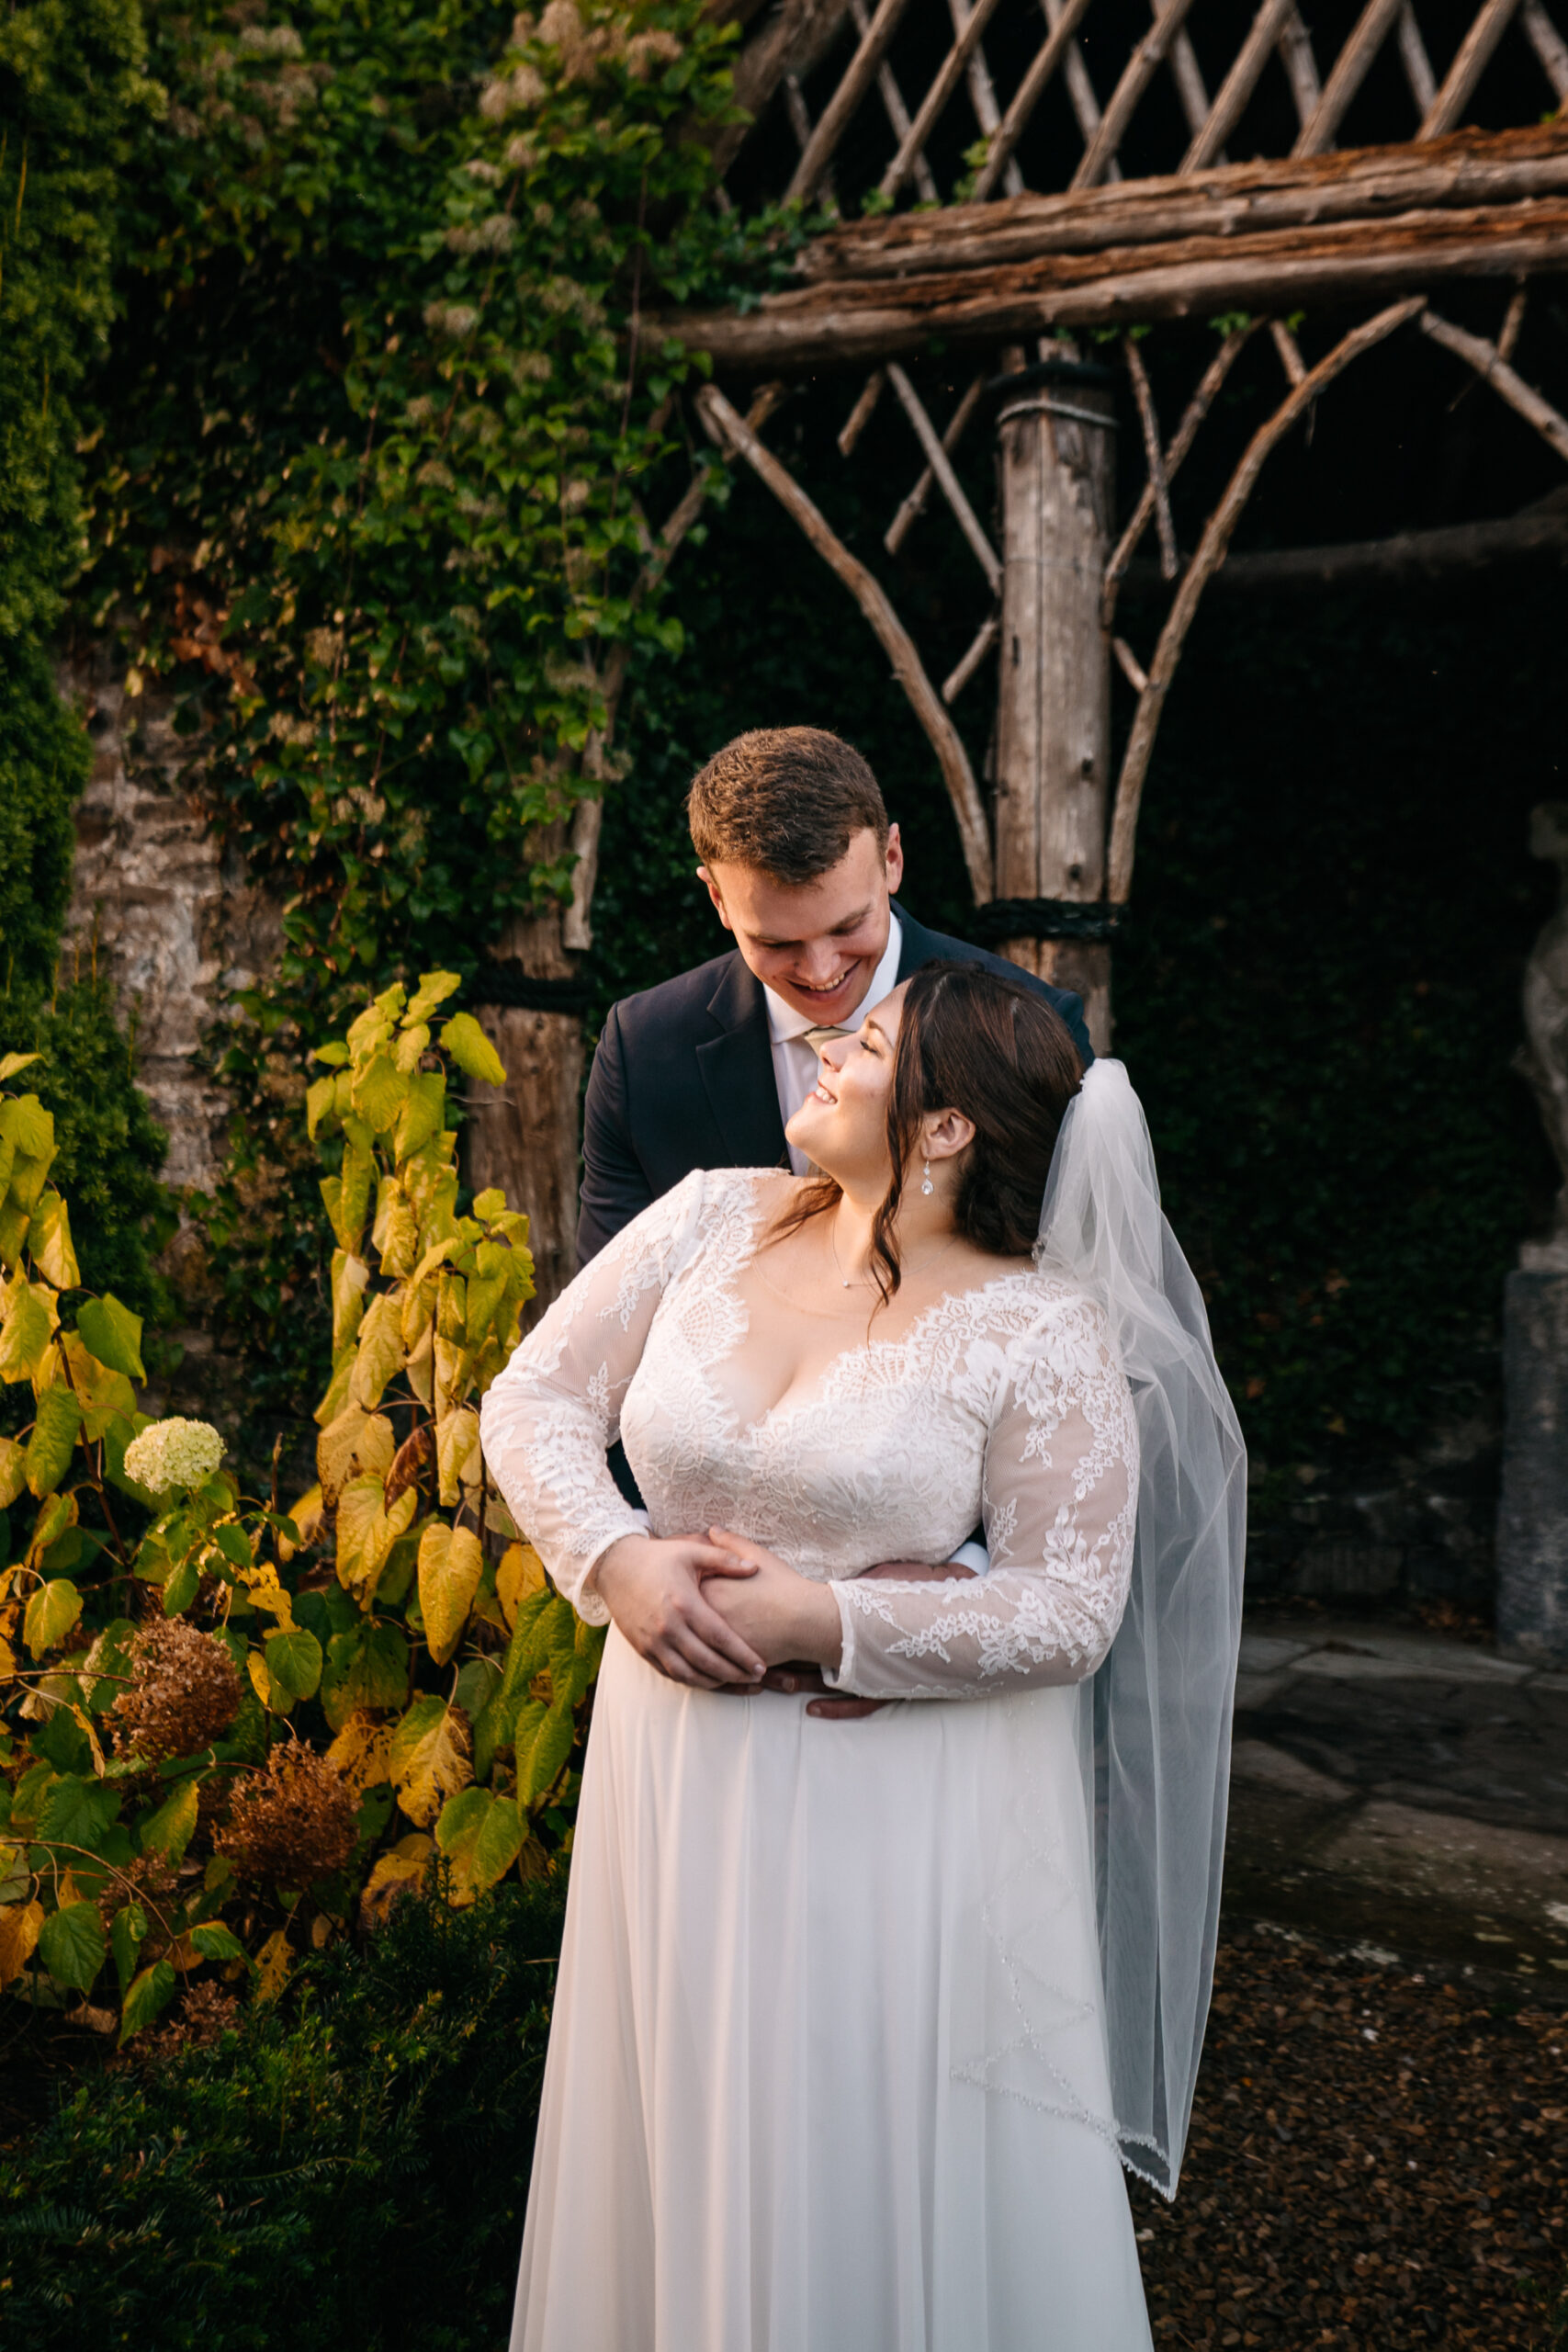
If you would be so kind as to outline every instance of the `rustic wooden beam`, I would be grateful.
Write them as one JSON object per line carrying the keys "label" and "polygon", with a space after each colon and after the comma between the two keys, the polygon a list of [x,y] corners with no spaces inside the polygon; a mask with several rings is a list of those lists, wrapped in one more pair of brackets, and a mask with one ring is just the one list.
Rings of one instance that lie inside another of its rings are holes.
{"label": "rustic wooden beam", "polygon": [[1123,353],[1134,390],[1144,435],[1149,485],[1153,494],[1161,549],[1161,568],[1167,580],[1174,579],[1179,568],[1174,526],[1171,514],[1159,427],[1151,388],[1136,341],[1130,335],[1123,339]]}
{"label": "rustic wooden beam", "polygon": [[1541,0],[1526,0],[1521,14],[1521,24],[1558,98],[1568,99],[1568,43],[1562,40]]}
{"label": "rustic wooden beam", "polygon": [[[1568,491],[1565,487],[1509,517],[1396,534],[1383,539],[1229,554],[1211,582],[1211,594],[1311,591],[1375,582],[1410,582],[1487,569],[1496,564],[1545,556],[1568,561]],[[1149,561],[1129,567],[1128,593],[1162,593],[1160,568]]]}
{"label": "rustic wooden beam", "polygon": [[1568,269],[1568,200],[1438,211],[1237,237],[1200,237],[1156,247],[1113,249],[1102,254],[1055,254],[1015,266],[885,281],[842,281],[766,297],[750,313],[661,314],[648,328],[707,352],[720,369],[785,374],[839,367],[866,367],[923,350],[933,336],[953,344],[992,344],[1066,327],[1120,328],[1146,322],[1242,310],[1267,311],[1385,297],[1416,286],[1483,277],[1521,277]]}
{"label": "rustic wooden beam", "polygon": [[834,230],[808,244],[796,266],[802,280],[897,277],[998,266],[1053,253],[1092,252],[1120,245],[1170,243],[1199,235],[1234,236],[1273,228],[1324,227],[1335,221],[1448,207],[1467,208],[1568,192],[1568,125],[1553,124],[1502,133],[1463,131],[1419,147],[1410,142],[1303,159],[1279,159],[1177,174],[1070,194],[1029,195],[980,207],[971,205],[869,220]]}
{"label": "rustic wooden beam", "polygon": [[1359,91],[1403,4],[1403,0],[1367,0],[1363,12],[1337,57],[1314,114],[1301,132],[1292,153],[1300,156],[1321,154],[1332,145],[1341,121]]}
{"label": "rustic wooden beam", "polygon": [[999,592],[1002,566],[959,482],[942,444],[905,371],[896,363],[888,364],[887,377],[917,435],[931,471],[964,536],[982,568],[993,594]]}
{"label": "rustic wooden beam", "polygon": [[913,166],[915,157],[922,152],[936,121],[950,100],[999,0],[977,0],[953,48],[949,51],[920,104],[910,128],[879,184],[879,193],[891,199],[898,195]]}
{"label": "rustic wooden beam", "polygon": [[843,75],[818,120],[785,191],[786,200],[803,200],[811,195],[843,136],[869,85],[877,73],[908,0],[881,0]]}
{"label": "rustic wooden beam", "polygon": [[1233,62],[1205,122],[1195,133],[1181,164],[1179,176],[1187,176],[1213,163],[1240,119],[1287,21],[1294,11],[1295,0],[1263,0],[1249,33]]}
{"label": "rustic wooden beam", "polygon": [[1422,332],[1465,361],[1510,405],[1544,437],[1556,453],[1568,462],[1568,420],[1514,371],[1495,346],[1426,310],[1420,318]]}
{"label": "rustic wooden beam", "polygon": [[838,436],[840,453],[846,458],[852,455],[877,404],[886,382],[886,370],[876,369],[869,376],[846,421]]}
{"label": "rustic wooden beam", "polygon": [[1233,534],[1268,457],[1315,399],[1352,363],[1422,311],[1423,299],[1419,294],[1392,305],[1345,336],[1290,392],[1276,412],[1254,435],[1204,530],[1198,548],[1179,585],[1150,662],[1118,779],[1111,832],[1107,895],[1112,904],[1123,905],[1130,894],[1141,796],[1163,708],[1189,631],[1208,582],[1224,560]]}
{"label": "rustic wooden beam", "polygon": [[1425,119],[1437,95],[1437,83],[1411,0],[1404,0],[1396,26],[1396,41],[1408,85],[1421,118]]}
{"label": "rustic wooden beam", "polygon": [[1281,31],[1279,47],[1281,59],[1291,87],[1300,124],[1303,129],[1312,119],[1321,96],[1321,85],[1309,32],[1297,8],[1292,10]]}
{"label": "rustic wooden beam", "polygon": [[[1192,447],[1201,425],[1236,359],[1261,322],[1251,322],[1228,334],[1204,372],[1184,413],[1176,435],[1164,453],[1163,467],[1168,488]],[[1101,625],[1107,631],[1112,627],[1119,584],[1155,511],[1156,490],[1152,480],[1146,482],[1134,513],[1107,565],[1101,592]]]}
{"label": "rustic wooden beam", "polygon": [[964,654],[942,684],[941,692],[943,704],[951,706],[995,645],[999,632],[999,621],[994,613],[982,625]]}
{"label": "rustic wooden beam", "polygon": [[850,591],[887,654],[896,675],[937,755],[957,821],[972,892],[978,905],[994,896],[992,856],[984,808],[963,742],[928,678],[916,649],[878,582],[839,539],[814,503],[716,387],[708,385],[696,394],[697,413],[719,447],[744,458]]}
{"label": "rustic wooden beam", "polygon": [[1517,8],[1520,0],[1487,0],[1469,29],[1416,135],[1421,142],[1444,135],[1455,128],[1497,45]]}
{"label": "rustic wooden beam", "polygon": [[[965,69],[970,102],[977,123],[987,141],[1000,127],[1001,114],[996,96],[995,87],[983,46],[973,47]],[[1019,195],[1025,187],[1015,155],[1008,156],[1003,169],[1002,183],[1008,196]],[[955,32],[961,34],[967,23],[971,0],[949,0],[950,15]],[[1047,0],[1049,7],[1059,8],[1063,0]]]}
{"label": "rustic wooden beam", "polygon": [[1102,180],[1146,88],[1168,54],[1169,46],[1192,4],[1192,0],[1165,0],[1155,24],[1137,44],[1105,108],[1098,132],[1072,176],[1069,188],[1077,190],[1095,186]]}
{"label": "rustic wooden beam", "polygon": [[727,170],[757,120],[761,119],[787,74],[806,71],[831,41],[848,10],[848,0],[785,0],[745,45],[735,62],[733,86],[737,119],[721,126],[713,136],[713,153],[721,175]]}
{"label": "rustic wooden beam", "polygon": [[1089,0],[1066,0],[1029,68],[991,141],[984,165],[976,176],[971,201],[976,205],[988,199],[1038,103],[1065,56],[1089,5]]}
{"label": "rustic wooden beam", "polygon": [[[898,508],[883,541],[888,553],[897,555],[910,529],[925,509],[935,477],[929,464]],[[987,371],[982,369],[967,388],[942,435],[943,452],[950,456],[974,415],[987,379]]]}

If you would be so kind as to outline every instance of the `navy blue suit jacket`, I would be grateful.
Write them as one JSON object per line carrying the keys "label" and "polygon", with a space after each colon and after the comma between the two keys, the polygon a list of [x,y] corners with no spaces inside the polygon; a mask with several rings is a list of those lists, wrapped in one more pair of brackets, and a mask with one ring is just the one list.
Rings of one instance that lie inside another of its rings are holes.
{"label": "navy blue suit jacket", "polygon": [[[613,1006],[596,1050],[586,1095],[578,1260],[584,1265],[632,1218],[697,1168],[779,1166],[786,1155],[762,986],[735,950]],[[948,960],[979,965],[1021,982],[1047,1001],[1066,1022],[1087,1068],[1093,1058],[1078,996],[1052,987],[993,954],[925,928],[894,902],[902,931],[899,981],[931,962]]]}

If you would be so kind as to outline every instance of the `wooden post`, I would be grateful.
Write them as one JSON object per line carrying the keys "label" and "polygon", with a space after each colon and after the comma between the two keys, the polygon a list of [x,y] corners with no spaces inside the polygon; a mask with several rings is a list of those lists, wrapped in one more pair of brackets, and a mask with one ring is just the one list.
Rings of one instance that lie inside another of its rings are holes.
{"label": "wooden post", "polygon": [[[536,1263],[536,1297],[525,1315],[527,1329],[557,1297],[576,1271],[575,1237],[578,1209],[578,1138],[583,1051],[581,1011],[571,1002],[578,962],[562,943],[563,913],[554,912],[513,922],[502,940],[493,986],[501,994],[503,974],[513,980],[515,995],[536,997],[533,1003],[479,1003],[475,1012],[507,1072],[504,1087],[471,1084],[467,1146],[468,1180],[475,1192],[496,1185],[531,1219],[530,1242]],[[558,1008],[548,1001],[557,993],[568,1001]]]}
{"label": "wooden post", "polygon": [[[1110,761],[1110,643],[1100,617],[1100,594],[1114,520],[1113,396],[1108,371],[1062,359],[1025,371],[1017,394],[1004,395],[998,419],[1003,568],[995,825],[996,895],[1000,899],[1096,902],[1103,898]],[[1016,963],[1082,996],[1094,1049],[1108,1052],[1111,1042],[1111,949],[1105,939],[1020,937],[1006,942],[1001,952]]]}

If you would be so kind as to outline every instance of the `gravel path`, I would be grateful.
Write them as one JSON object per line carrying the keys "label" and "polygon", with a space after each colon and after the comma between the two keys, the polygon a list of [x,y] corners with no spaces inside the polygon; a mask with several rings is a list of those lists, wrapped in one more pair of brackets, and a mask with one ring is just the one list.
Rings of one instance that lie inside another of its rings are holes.
{"label": "gravel path", "polygon": [[1568,2341],[1568,2013],[1432,1970],[1423,1974],[1374,1947],[1336,1947],[1285,1929],[1238,1923],[1225,1929],[1193,2126],[1176,2206],[1132,2184],[1156,2346],[1260,2346],[1270,2352],[1396,2352],[1439,2344],[1492,2352],[1544,2352]]}

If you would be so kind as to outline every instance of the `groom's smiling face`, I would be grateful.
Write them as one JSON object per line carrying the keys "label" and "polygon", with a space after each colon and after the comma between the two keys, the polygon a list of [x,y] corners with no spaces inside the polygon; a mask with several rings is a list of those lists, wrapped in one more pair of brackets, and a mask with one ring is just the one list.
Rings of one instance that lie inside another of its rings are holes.
{"label": "groom's smiling face", "polygon": [[742,958],[759,979],[815,1025],[840,1025],[860,1009],[889,940],[890,896],[899,886],[903,865],[897,826],[893,825],[883,854],[871,829],[857,832],[839,864],[804,884],[782,882],[758,868],[725,859],[699,868],[721,921],[731,931]]}

